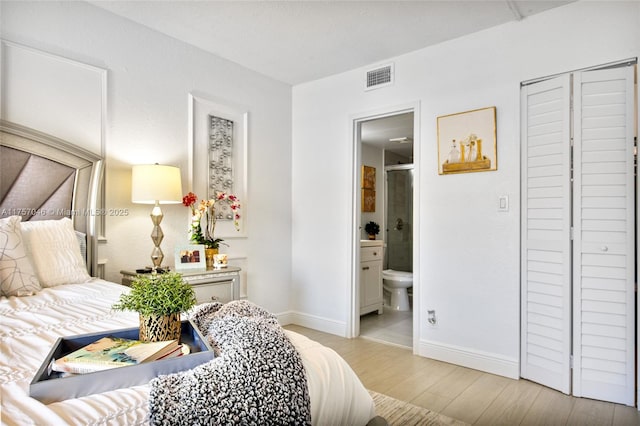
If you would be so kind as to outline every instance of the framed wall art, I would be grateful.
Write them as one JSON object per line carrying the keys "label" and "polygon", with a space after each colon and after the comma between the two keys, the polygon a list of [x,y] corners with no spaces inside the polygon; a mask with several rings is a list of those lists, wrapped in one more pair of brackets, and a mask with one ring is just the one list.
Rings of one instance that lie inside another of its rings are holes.
{"label": "framed wall art", "polygon": [[179,271],[199,269],[206,270],[205,245],[189,244],[187,245],[177,246],[175,249],[175,270]]}
{"label": "framed wall art", "polygon": [[437,117],[439,174],[447,174],[488,171],[497,171],[496,107],[488,107],[479,109]]}
{"label": "framed wall art", "polygon": [[362,212],[375,212],[376,196],[376,191],[373,189],[363,188],[361,189],[362,193],[361,208]]}
{"label": "framed wall art", "polygon": [[375,167],[368,166],[362,165],[362,188],[371,189],[375,189],[376,177],[376,171]]}
{"label": "framed wall art", "polygon": [[361,212],[375,212],[376,194],[375,187],[376,189],[376,171],[375,167],[367,166],[363,165],[361,175],[361,193],[362,191],[361,208]]}
{"label": "framed wall art", "polygon": [[214,198],[218,191],[230,193],[238,197],[242,208],[240,213],[239,230],[234,225],[234,216],[228,204],[222,203],[216,207],[216,237],[228,239],[247,237],[244,221],[249,213],[247,207],[250,203],[246,200],[248,179],[247,175],[248,163],[248,111],[244,108],[226,104],[221,101],[210,99],[197,93],[189,93],[189,120],[190,124],[188,141],[189,169],[189,183],[187,188],[203,198]]}

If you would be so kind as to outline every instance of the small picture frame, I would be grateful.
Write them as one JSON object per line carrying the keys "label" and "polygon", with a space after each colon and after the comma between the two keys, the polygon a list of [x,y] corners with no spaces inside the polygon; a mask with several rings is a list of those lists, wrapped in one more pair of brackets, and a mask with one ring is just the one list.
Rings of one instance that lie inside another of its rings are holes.
{"label": "small picture frame", "polygon": [[187,245],[177,246],[175,249],[175,271],[195,270],[199,269],[206,270],[205,245],[199,245],[189,244]]}

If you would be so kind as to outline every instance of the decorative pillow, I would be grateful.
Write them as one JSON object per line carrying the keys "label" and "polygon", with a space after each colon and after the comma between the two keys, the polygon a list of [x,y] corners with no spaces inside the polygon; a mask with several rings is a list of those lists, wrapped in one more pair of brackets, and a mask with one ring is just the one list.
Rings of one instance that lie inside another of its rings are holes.
{"label": "decorative pillow", "polygon": [[32,295],[41,290],[41,286],[33,267],[28,257],[20,227],[21,216],[11,216],[11,217],[0,219],[0,293],[5,296],[23,296]]}
{"label": "decorative pillow", "polygon": [[58,220],[29,221],[21,223],[22,232],[26,242],[27,252],[30,256],[35,267],[40,282],[43,287],[51,287],[63,284],[74,284],[88,281],[90,277],[87,272],[86,265],[82,257],[78,241],[71,221],[68,217]]}

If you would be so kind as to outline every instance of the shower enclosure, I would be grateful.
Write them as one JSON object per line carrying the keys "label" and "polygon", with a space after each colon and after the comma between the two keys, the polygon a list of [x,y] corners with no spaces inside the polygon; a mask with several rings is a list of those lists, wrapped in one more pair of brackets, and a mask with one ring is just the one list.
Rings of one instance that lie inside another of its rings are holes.
{"label": "shower enclosure", "polygon": [[413,243],[412,239],[413,231],[413,164],[390,166],[385,167],[386,181],[386,196],[385,209],[386,231],[385,269],[413,272]]}

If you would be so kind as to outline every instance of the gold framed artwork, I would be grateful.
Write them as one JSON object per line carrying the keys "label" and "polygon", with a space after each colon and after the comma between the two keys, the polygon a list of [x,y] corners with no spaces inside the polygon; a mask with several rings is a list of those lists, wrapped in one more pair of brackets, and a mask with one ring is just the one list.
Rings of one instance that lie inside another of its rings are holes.
{"label": "gold framed artwork", "polygon": [[361,182],[362,187],[361,192],[361,208],[362,212],[375,212],[376,196],[376,171],[375,167],[362,165]]}
{"label": "gold framed artwork", "polygon": [[362,212],[375,212],[376,195],[376,191],[374,189],[362,188],[362,201],[361,199]]}
{"label": "gold framed artwork", "polygon": [[496,107],[488,107],[469,111],[437,117],[439,174],[447,174],[488,171],[497,171]]}
{"label": "gold framed artwork", "polygon": [[375,167],[368,166],[362,165],[362,188],[371,189],[375,189],[376,175],[376,171]]}

